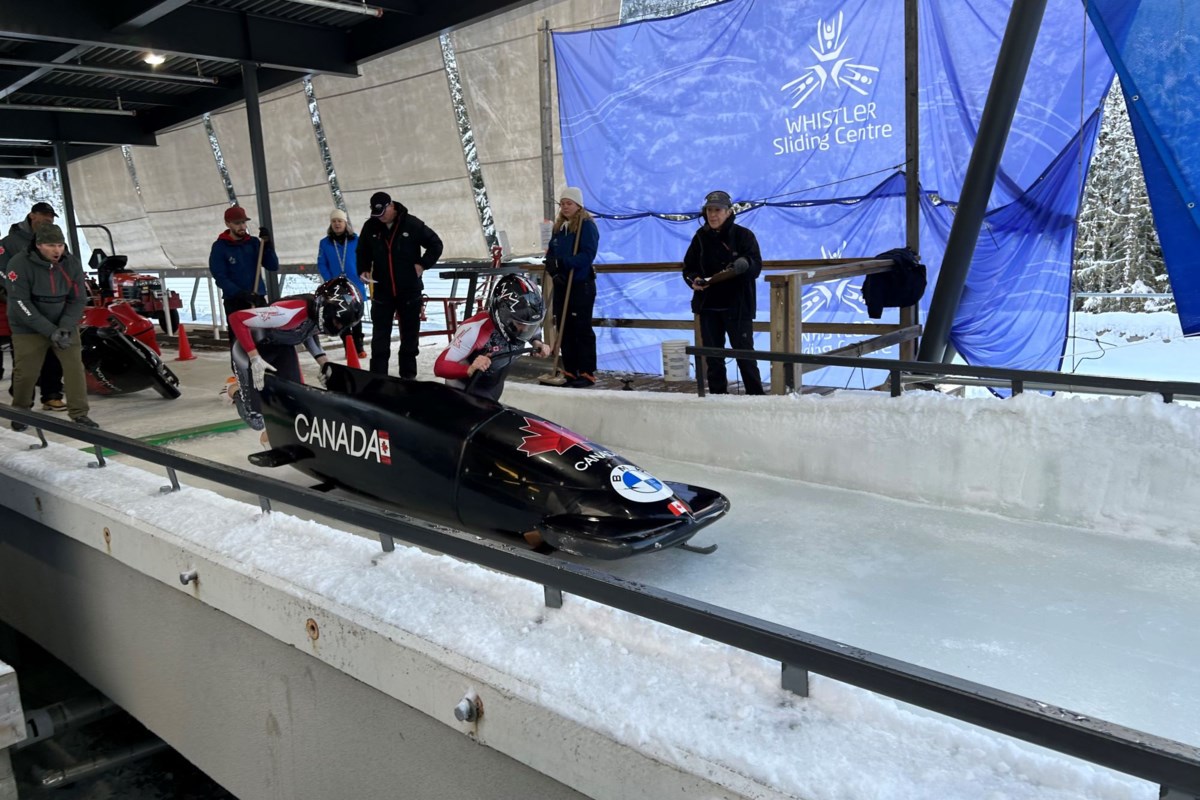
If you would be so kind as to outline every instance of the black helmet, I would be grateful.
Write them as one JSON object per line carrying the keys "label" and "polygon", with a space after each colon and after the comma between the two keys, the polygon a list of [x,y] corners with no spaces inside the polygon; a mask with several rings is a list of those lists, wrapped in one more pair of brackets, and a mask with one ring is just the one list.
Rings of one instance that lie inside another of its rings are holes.
{"label": "black helmet", "polygon": [[492,292],[489,307],[490,317],[497,330],[501,332],[509,342],[515,344],[528,341],[536,334],[545,315],[545,307],[539,288],[526,277],[514,274],[501,277],[497,282]]}
{"label": "black helmet", "polygon": [[326,335],[339,336],[361,320],[363,311],[363,303],[356,288],[343,276],[327,281],[317,288],[314,294],[317,310],[319,327]]}

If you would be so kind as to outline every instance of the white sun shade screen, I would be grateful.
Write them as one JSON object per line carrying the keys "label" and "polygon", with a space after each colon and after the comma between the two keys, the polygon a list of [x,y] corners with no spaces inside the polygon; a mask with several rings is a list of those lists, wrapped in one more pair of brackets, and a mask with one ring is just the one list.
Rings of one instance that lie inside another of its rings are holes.
{"label": "white sun shade screen", "polygon": [[158,269],[172,266],[150,224],[120,148],[114,148],[70,163],[69,172],[76,215],[82,224],[99,224],[107,227],[113,236],[112,245],[102,230],[85,228],[82,233],[92,248],[101,248],[111,255],[117,253],[128,256],[130,269]]}
{"label": "white sun shade screen", "polygon": [[361,65],[362,77],[352,79],[318,76],[312,81],[334,167],[356,231],[369,215],[369,198],[374,191],[384,190],[437,232],[445,244],[443,259],[460,258],[482,259],[489,257],[471,189],[438,40],[431,39]]}
{"label": "white sun shade screen", "polygon": [[[302,83],[298,82],[262,96],[260,104],[273,233],[279,258],[283,264],[315,265],[319,240],[326,234],[333,200]],[[251,217],[249,228],[255,235],[263,222],[258,211],[247,117],[244,103],[212,116],[211,120],[238,200]]]}
{"label": "white sun shade screen", "polygon": [[156,147],[132,147],[132,155],[142,193],[142,201],[154,231],[173,265],[181,267],[207,266],[209,253],[214,240],[224,230],[223,213],[228,204],[228,198],[215,163],[210,143],[202,120],[197,120],[167,132],[158,134]]}
{"label": "white sun shade screen", "polygon": [[[544,19],[556,31],[615,25],[619,17],[621,0],[540,0],[452,32],[452,38],[485,184],[497,231],[506,230],[513,255],[540,254],[539,224],[543,217],[540,106],[539,30]],[[557,108],[557,93],[552,84],[551,100],[554,158],[554,191],[561,189],[563,172]]]}

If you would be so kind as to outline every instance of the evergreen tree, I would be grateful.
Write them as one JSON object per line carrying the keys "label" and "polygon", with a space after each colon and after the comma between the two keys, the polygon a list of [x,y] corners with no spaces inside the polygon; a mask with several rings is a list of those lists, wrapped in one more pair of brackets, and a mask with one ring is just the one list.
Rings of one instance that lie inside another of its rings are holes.
{"label": "evergreen tree", "polygon": [[[1105,103],[1102,124],[1091,166],[1078,221],[1073,278],[1073,290],[1083,292],[1170,293],[1170,289],[1161,248],[1154,225],[1144,179],[1123,95],[1118,82],[1114,81]],[[1096,312],[1117,310],[1134,311],[1176,310],[1172,298],[1133,300],[1113,298],[1085,298],[1077,302],[1077,310]]]}

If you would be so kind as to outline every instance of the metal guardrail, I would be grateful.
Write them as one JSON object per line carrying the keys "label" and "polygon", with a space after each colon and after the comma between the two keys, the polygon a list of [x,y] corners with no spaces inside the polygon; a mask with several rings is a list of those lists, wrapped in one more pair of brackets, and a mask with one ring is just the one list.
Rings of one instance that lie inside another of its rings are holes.
{"label": "metal guardrail", "polygon": [[[1067,374],[1056,372],[871,358],[861,358],[688,346],[684,351],[689,355],[700,357],[720,357],[728,359],[763,360],[790,365],[800,365],[805,372],[827,367],[846,367],[858,369],[888,371],[891,396],[899,396],[903,390],[903,377],[927,377],[931,379],[953,376],[965,376],[978,379],[991,379],[994,383],[1010,385],[1013,394],[1020,394],[1027,388],[1092,392],[1108,390],[1124,394],[1160,394],[1168,404],[1177,398],[1200,399],[1200,382],[1161,381]],[[703,397],[706,392],[703,368],[696,370],[698,394]]]}
{"label": "metal guardrail", "polygon": [[780,662],[784,687],[805,695],[809,671],[1161,785],[1164,798],[1200,796],[1200,749],[817,636],[580,565],[562,561],[507,544],[489,542],[396,513],[308,489],[101,430],[87,429],[31,411],[0,405],[0,418],[29,424],[41,441],[31,448],[46,447],[45,430],[93,444],[99,468],[104,466],[104,448],[164,467],[172,484],[161,491],[178,490],[177,471],[258,495],[265,512],[273,500],[377,532],[386,551],[397,539],[543,585],[548,606],[561,607],[563,591]]}

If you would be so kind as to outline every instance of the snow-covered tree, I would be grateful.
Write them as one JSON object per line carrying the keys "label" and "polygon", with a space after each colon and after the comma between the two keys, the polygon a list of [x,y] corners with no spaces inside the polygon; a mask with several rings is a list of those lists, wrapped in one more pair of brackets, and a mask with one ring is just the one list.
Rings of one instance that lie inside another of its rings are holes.
{"label": "snow-covered tree", "polygon": [[[1114,82],[1105,104],[1102,125],[1090,170],[1078,222],[1073,281],[1075,291],[1086,292],[1170,293],[1161,247],[1154,225],[1143,175],[1123,95],[1118,83]],[[1134,300],[1110,298],[1086,298],[1079,301],[1078,309],[1096,312],[1113,310],[1140,311],[1175,310],[1174,302],[1170,298]]]}

